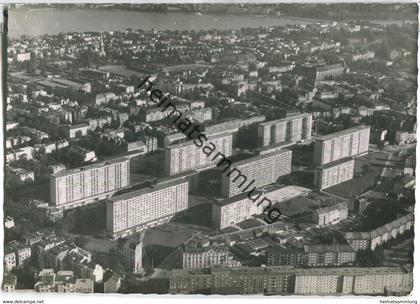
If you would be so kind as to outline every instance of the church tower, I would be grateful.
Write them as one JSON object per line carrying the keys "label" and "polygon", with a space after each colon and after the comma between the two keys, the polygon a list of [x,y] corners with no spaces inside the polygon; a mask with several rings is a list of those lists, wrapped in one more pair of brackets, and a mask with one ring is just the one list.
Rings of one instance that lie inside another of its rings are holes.
{"label": "church tower", "polygon": [[106,55],[104,48],[103,33],[101,33],[100,40],[100,51],[99,55],[102,57],[105,57]]}
{"label": "church tower", "polygon": [[140,231],[139,237],[137,243],[135,247],[134,258],[134,266],[133,273],[143,273],[142,260],[143,254],[142,256],[143,250],[143,241],[145,232],[143,230],[141,233]]}

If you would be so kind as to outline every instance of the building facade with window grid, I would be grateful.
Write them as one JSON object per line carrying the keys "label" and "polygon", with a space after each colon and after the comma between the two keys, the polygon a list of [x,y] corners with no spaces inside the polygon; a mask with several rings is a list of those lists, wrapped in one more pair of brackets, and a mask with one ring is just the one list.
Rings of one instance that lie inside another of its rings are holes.
{"label": "building facade with window grid", "polygon": [[60,172],[50,176],[50,204],[57,207],[63,207],[76,206],[82,203],[104,198],[113,193],[130,185],[130,160],[126,158],[123,158],[97,163],[87,166]]}
{"label": "building facade with window grid", "polygon": [[[229,170],[228,170],[222,174],[222,183],[221,192],[224,197],[231,197],[243,193],[243,191],[252,180],[256,181],[245,191],[248,192],[254,188],[252,187],[260,188],[276,182],[278,178],[291,173],[292,151],[284,149],[267,154],[257,156],[233,163]],[[243,177],[239,177],[238,169]]]}
{"label": "building facade with window grid", "polygon": [[125,236],[142,230],[148,227],[160,224],[165,223],[170,219],[178,212],[188,209],[188,181],[182,180],[168,182],[158,184],[152,187],[141,189],[112,197],[107,200],[107,230],[115,237]]}

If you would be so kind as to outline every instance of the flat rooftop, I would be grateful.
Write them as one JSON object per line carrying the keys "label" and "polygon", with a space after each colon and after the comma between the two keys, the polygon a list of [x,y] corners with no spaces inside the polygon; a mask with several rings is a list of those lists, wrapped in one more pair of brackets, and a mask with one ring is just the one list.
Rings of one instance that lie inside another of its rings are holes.
{"label": "flat rooftop", "polygon": [[341,202],[344,202],[345,200],[341,200],[337,198],[319,193],[312,192],[306,195],[300,195],[284,201],[277,204],[277,206],[282,213],[288,216],[294,216],[302,214],[310,213],[320,208],[331,206],[333,206]]}
{"label": "flat rooftop", "polygon": [[59,177],[70,175],[75,173],[93,169],[101,167],[104,167],[113,164],[121,163],[122,162],[129,161],[129,159],[125,157],[120,158],[112,159],[109,160],[97,162],[96,163],[85,166],[67,170],[63,171],[53,174],[49,175],[56,178]]}
{"label": "flat rooftop", "polygon": [[[215,200],[214,203],[215,205],[220,206],[225,206],[242,200],[247,199],[248,194],[248,190],[247,192],[238,194],[239,195],[232,196],[232,197],[220,200]],[[254,196],[258,194],[262,192],[258,190],[253,193],[253,197]]]}
{"label": "flat rooftop", "polygon": [[278,143],[256,148],[255,151],[260,153],[260,155],[262,155],[277,151],[291,146],[295,144],[295,142],[291,141],[285,141]]}
{"label": "flat rooftop", "polygon": [[345,267],[341,268],[318,268],[300,269],[296,269],[296,276],[315,275],[348,275],[352,276],[369,275],[381,274],[404,273],[408,272],[402,267]]}
{"label": "flat rooftop", "polygon": [[306,188],[298,186],[290,185],[291,186],[287,186],[265,193],[265,196],[274,202],[279,202],[287,200],[300,195],[304,193],[308,193],[312,191],[311,189]]}
{"label": "flat rooftop", "polygon": [[147,187],[133,191],[132,191],[111,197],[107,199],[109,201],[113,203],[119,201],[126,200],[135,197],[140,196],[144,194],[153,192],[173,186],[185,183],[189,184],[187,180],[186,180],[177,179],[172,182],[163,182]]}
{"label": "flat rooftop", "polygon": [[378,274],[408,273],[409,271],[403,267],[399,266],[395,267],[345,267],[323,268],[295,268],[292,266],[279,266],[257,267],[251,267],[242,266],[233,268],[225,267],[214,267],[210,269],[176,269],[172,270],[172,277],[178,276],[199,275],[207,275],[214,274],[218,272],[222,272],[236,274],[246,274],[269,273],[285,273],[296,274],[297,276],[314,275],[343,275],[354,276]]}
{"label": "flat rooftop", "polygon": [[301,114],[293,115],[289,116],[279,119],[265,122],[261,123],[260,122],[260,126],[267,126],[280,123],[285,122],[296,119],[307,117],[313,115],[310,113],[303,113]]}
{"label": "flat rooftop", "polygon": [[279,154],[283,154],[292,153],[292,150],[282,149],[277,151],[267,153],[265,154],[255,156],[245,159],[236,162],[235,161],[233,165],[237,167],[251,163],[258,160],[268,158],[275,155]]}
{"label": "flat rooftop", "polygon": [[182,65],[177,65],[164,67],[162,70],[166,72],[178,72],[187,71],[192,69],[209,68],[213,68],[213,66],[212,65],[202,64],[184,64]]}
{"label": "flat rooftop", "polygon": [[[304,193],[308,193],[313,190],[306,188],[298,186],[287,186],[277,189],[273,187],[267,187],[261,188],[257,190],[252,195],[255,196],[260,193],[261,193],[272,201],[275,202],[280,202],[288,200],[292,198],[300,195]],[[244,193],[239,194],[222,200],[216,200],[214,203],[219,206],[224,206],[247,198],[249,190]]]}
{"label": "flat rooftop", "polygon": [[246,274],[263,273],[270,273],[286,272],[290,273],[294,271],[293,266],[281,266],[259,267],[248,267],[244,266],[234,267],[235,268],[230,267],[218,266],[220,267],[215,266],[210,269],[176,269],[172,270],[172,276],[200,275],[208,275],[213,274],[219,272],[226,272],[238,274],[242,273]]}
{"label": "flat rooftop", "polygon": [[370,126],[369,126],[362,125],[358,126],[347,129],[340,131],[315,138],[317,140],[321,140],[321,141],[325,140],[329,140],[333,138],[338,137],[345,135],[350,134],[354,132],[366,129],[370,129]]}
{"label": "flat rooftop", "polygon": [[[170,145],[164,148],[167,149],[171,149],[183,147],[192,145],[196,146],[193,140],[189,140],[183,142]],[[232,133],[230,132],[223,132],[225,133],[206,135],[206,136],[208,140],[207,142],[211,142],[211,139],[224,137],[231,136],[232,136]]]}

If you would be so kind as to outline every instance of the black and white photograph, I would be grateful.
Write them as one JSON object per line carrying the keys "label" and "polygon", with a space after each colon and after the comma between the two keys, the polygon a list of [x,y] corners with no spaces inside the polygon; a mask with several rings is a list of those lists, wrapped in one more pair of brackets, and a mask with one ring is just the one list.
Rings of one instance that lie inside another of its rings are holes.
{"label": "black and white photograph", "polygon": [[415,288],[415,214],[418,70],[418,4],[414,2],[234,2],[208,2],[162,3],[150,1],[143,3],[2,3],[1,29],[2,171],[3,256],[0,299],[11,304],[92,303],[144,300],[165,295],[164,301],[210,299],[227,301],[244,299],[286,301],[299,297],[305,303],[312,298],[332,300],[348,299],[372,303],[417,303]]}

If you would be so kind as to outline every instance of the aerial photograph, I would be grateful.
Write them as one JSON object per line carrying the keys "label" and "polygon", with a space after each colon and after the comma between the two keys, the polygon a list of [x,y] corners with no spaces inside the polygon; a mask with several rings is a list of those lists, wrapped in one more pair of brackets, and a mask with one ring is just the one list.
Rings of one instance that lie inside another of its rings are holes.
{"label": "aerial photograph", "polygon": [[[112,294],[131,294],[209,296],[253,295],[283,301],[298,296],[344,296],[356,299],[413,299],[414,229],[416,148],[418,7],[416,3],[201,3],[160,4],[151,2],[126,4],[10,4],[3,7],[2,37],[3,171],[3,271],[1,275],[1,295],[11,299],[44,299],[37,293]],[[55,303],[51,298],[45,298],[45,303]]]}

